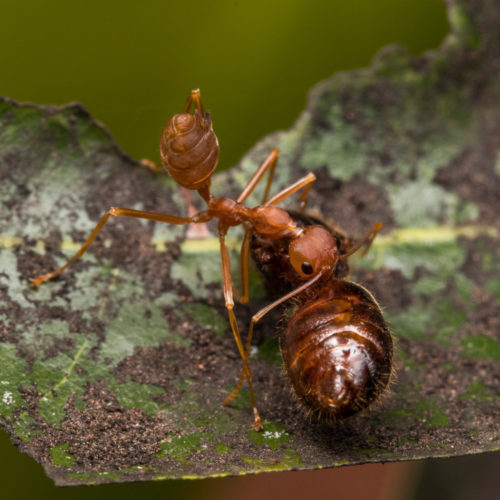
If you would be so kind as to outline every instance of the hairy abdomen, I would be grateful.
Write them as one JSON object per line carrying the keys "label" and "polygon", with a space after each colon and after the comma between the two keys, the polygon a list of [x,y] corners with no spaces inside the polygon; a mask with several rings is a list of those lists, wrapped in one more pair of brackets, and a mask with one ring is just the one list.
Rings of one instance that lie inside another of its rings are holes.
{"label": "hairy abdomen", "polygon": [[354,282],[332,279],[322,287],[311,301],[299,305],[281,339],[282,354],[295,392],[309,410],[330,420],[351,415],[368,406],[380,396],[388,384],[391,375],[393,350],[392,338],[379,306],[369,292]]}

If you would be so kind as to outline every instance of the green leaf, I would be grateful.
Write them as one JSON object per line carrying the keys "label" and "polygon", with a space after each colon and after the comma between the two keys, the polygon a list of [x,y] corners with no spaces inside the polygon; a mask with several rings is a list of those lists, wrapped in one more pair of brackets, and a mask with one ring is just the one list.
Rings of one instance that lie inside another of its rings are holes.
{"label": "green leaf", "polygon": [[[235,196],[271,147],[282,150],[273,189],[277,191],[311,170],[319,177],[310,194],[310,207],[342,227],[352,238],[361,238],[377,220],[384,222],[384,230],[365,259],[352,259],[353,277],[374,293],[391,322],[397,344],[396,373],[390,392],[373,408],[340,426],[314,422],[298,409],[277,356],[276,318],[264,318],[256,327],[256,350],[251,357],[259,409],[266,422],[263,434],[250,430],[252,415],[245,389],[230,407],[221,404],[237,382],[241,368],[224,310],[216,236],[197,243],[185,239],[183,228],[135,220],[110,220],[84,257],[59,278],[35,290],[28,285],[27,278],[54,269],[75,252],[109,206],[124,206],[172,214],[185,214],[183,197],[169,176],[154,176],[124,154],[100,125],[79,104],[58,108],[24,105],[0,98],[0,298],[0,422],[24,451],[39,461],[59,485],[227,475],[270,470],[308,469],[358,463],[456,455],[499,450],[499,433],[492,415],[499,414],[499,331],[494,329],[500,312],[499,196],[500,72],[495,62],[500,56],[499,13],[490,1],[455,0],[448,3],[452,31],[440,49],[415,60],[397,46],[385,49],[368,69],[338,74],[312,90],[308,106],[293,129],[263,139],[232,172],[215,176],[213,186],[216,194]],[[254,302],[235,308],[242,327],[265,302],[259,283],[252,284]],[[230,239],[235,277],[237,273],[237,230]],[[257,204],[262,195],[263,184],[248,203]]]}

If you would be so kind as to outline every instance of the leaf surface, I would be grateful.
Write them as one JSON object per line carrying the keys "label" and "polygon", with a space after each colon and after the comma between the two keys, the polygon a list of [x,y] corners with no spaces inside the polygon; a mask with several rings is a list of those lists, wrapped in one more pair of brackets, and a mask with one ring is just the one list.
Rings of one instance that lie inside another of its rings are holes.
{"label": "leaf surface", "polygon": [[[0,100],[0,301],[0,422],[20,448],[40,462],[57,484],[63,485],[224,475],[479,453],[499,449],[498,417],[500,406],[500,255],[498,214],[500,210],[500,17],[492,1],[449,0],[451,33],[440,49],[415,60],[399,47],[386,48],[368,69],[338,74],[312,90],[307,108],[292,129],[263,139],[232,171],[213,178],[216,195],[236,196],[271,147],[282,150],[273,189],[277,191],[311,170],[319,177],[310,194],[309,206],[358,239],[380,220],[385,227],[368,256],[352,261],[353,279],[371,290],[383,306],[397,341],[396,372],[390,393],[370,411],[333,427],[310,421],[296,405],[280,365],[276,339],[277,313],[259,322],[252,362],[259,408],[265,420],[264,433],[250,431],[251,411],[247,390],[228,408],[221,404],[239,378],[240,362],[228,326],[221,291],[220,261],[215,237],[194,244],[181,228],[135,220],[111,220],[86,255],[60,278],[33,290],[26,278],[55,269],[76,251],[109,205],[183,215],[184,200],[171,178],[151,174],[126,155],[80,105],[51,108],[19,104],[5,98]],[[251,305],[236,307],[240,325],[247,325],[253,313],[268,302],[257,276],[253,276]],[[232,255],[237,277],[237,231]],[[249,204],[258,204],[259,189]]]}

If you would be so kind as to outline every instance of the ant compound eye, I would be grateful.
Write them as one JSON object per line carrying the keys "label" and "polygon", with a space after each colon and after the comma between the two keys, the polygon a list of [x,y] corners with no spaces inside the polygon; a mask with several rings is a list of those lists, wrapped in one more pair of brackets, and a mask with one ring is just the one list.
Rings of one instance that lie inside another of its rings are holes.
{"label": "ant compound eye", "polygon": [[304,262],[301,267],[302,272],[307,275],[311,275],[313,273],[313,269],[312,265],[308,262]]}
{"label": "ant compound eye", "polygon": [[301,235],[291,241],[289,247],[289,253],[290,263],[297,273],[304,278],[311,278],[320,272],[328,275],[333,269],[338,258],[336,252],[337,244],[329,230],[322,226],[307,226]]}

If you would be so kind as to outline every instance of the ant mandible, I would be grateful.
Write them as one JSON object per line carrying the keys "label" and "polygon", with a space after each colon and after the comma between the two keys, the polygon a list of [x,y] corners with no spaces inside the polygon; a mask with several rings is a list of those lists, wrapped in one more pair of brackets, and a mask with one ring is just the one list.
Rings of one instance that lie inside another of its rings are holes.
{"label": "ant mandible", "polygon": [[[248,362],[251,337],[255,323],[272,309],[316,284],[327,281],[333,274],[338,261],[351,255],[364,245],[369,247],[381,225],[377,224],[360,242],[346,253],[339,254],[333,234],[324,225],[303,226],[286,211],[276,205],[301,190],[300,200],[303,209],[307,201],[307,196],[315,177],[311,172],[269,198],[269,193],[279,153],[278,149],[273,149],[259,166],[236,200],[214,197],[210,191],[211,177],[218,163],[219,155],[219,144],[213,129],[210,114],[203,110],[200,92],[197,88],[190,93],[183,113],[174,115],[167,123],[162,134],[160,148],[162,164],[178,184],[190,190],[196,190],[207,204],[207,208],[190,217],[184,217],[123,208],[111,207],[102,217],[88,238],[75,255],[64,265],[55,271],[29,279],[35,287],[61,274],[65,269],[82,256],[110,217],[122,216],[151,220],[171,224],[182,225],[194,223],[204,223],[217,218],[222,270],[223,292],[232,332],[243,364],[240,380],[236,388],[224,403],[230,403],[239,391],[245,378],[248,381],[254,417],[253,428],[262,430],[262,422],[258,412],[253,388],[251,371]],[[230,269],[230,261],[225,239],[228,229],[243,224],[245,228],[241,252],[241,274],[242,290],[239,302],[246,303],[249,299],[249,277],[248,270],[251,238],[255,235],[271,241],[284,239],[289,241],[288,257],[290,264],[303,281],[299,286],[259,311],[252,318],[246,345],[242,341],[234,311],[233,284]],[[243,205],[268,170],[269,175],[261,204],[251,209]],[[189,113],[193,104],[195,113]]]}

